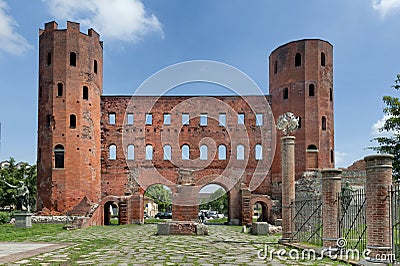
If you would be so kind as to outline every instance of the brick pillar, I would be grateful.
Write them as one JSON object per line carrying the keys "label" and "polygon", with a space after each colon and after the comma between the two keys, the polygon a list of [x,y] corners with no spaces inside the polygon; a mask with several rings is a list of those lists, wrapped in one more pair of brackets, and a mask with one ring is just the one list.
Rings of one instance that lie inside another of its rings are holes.
{"label": "brick pillar", "polygon": [[341,176],[342,170],[336,169],[324,169],[321,171],[322,175],[322,207],[323,229],[323,248],[333,248],[337,246],[338,232],[338,204],[339,204],[337,196],[341,189]]}
{"label": "brick pillar", "polygon": [[292,203],[295,199],[295,160],[294,156],[295,152],[295,136],[285,136],[281,138],[282,175],[282,237],[281,241],[292,241],[293,226],[294,224],[292,220]]}
{"label": "brick pillar", "polygon": [[389,194],[388,189],[392,182],[392,165],[393,155],[380,154],[378,155],[365,156],[364,160],[366,163],[366,211],[367,233],[367,247],[371,252],[368,260],[374,261],[377,256],[385,255],[386,256],[391,253],[391,238]]}
{"label": "brick pillar", "polygon": [[241,185],[241,192],[242,214],[241,212],[242,219],[241,224],[244,225],[251,224],[252,222],[252,207],[254,206],[251,206],[251,193],[248,187],[243,183]]}
{"label": "brick pillar", "polygon": [[173,193],[172,202],[172,217],[173,221],[189,221],[198,222],[198,190],[194,186],[188,185],[178,185],[176,193]]}
{"label": "brick pillar", "polygon": [[143,224],[144,222],[144,212],[143,199],[143,195],[140,193],[135,193],[135,194],[131,196],[129,200],[129,204],[128,213],[130,213],[130,220],[131,221],[127,220],[127,224],[133,223],[134,224]]}

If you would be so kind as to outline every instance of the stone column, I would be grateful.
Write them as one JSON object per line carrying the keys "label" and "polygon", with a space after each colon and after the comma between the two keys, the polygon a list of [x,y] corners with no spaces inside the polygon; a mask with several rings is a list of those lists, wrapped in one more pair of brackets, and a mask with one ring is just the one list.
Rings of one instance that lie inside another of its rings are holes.
{"label": "stone column", "polygon": [[336,169],[324,169],[321,171],[322,175],[322,207],[323,229],[323,248],[333,248],[337,246],[338,232],[338,204],[339,204],[337,196],[341,189],[341,176],[342,170]]}
{"label": "stone column", "polygon": [[294,224],[292,220],[292,203],[295,198],[295,156],[295,136],[285,136],[281,138],[282,179],[282,237],[281,241],[283,242],[292,240],[293,228]]}
{"label": "stone column", "polygon": [[363,159],[366,163],[366,212],[367,234],[367,247],[371,252],[368,260],[375,261],[377,257],[384,257],[391,253],[391,238],[390,215],[390,197],[388,189],[392,182],[392,164],[393,156],[385,154],[367,156]]}

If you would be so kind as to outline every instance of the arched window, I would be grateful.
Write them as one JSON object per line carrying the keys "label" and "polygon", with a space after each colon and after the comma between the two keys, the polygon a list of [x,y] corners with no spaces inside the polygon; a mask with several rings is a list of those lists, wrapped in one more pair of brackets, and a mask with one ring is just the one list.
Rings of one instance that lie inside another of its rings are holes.
{"label": "arched window", "polygon": [[333,91],[331,87],[329,93],[330,93],[329,98],[330,96],[330,101],[333,101]]}
{"label": "arched window", "polygon": [[301,58],[301,54],[300,53],[296,53],[295,58],[295,67],[301,66],[302,60]]}
{"label": "arched window", "polygon": [[134,146],[133,144],[129,144],[127,148],[127,160],[134,160]]}
{"label": "arched window", "polygon": [[172,149],[170,145],[166,145],[163,147],[163,151],[164,155],[163,154],[164,160],[171,160],[171,157]]}
{"label": "arched window", "polygon": [[319,149],[316,147],[317,146],[312,144],[307,147],[307,151],[316,151]]}
{"label": "arched window", "polygon": [[221,144],[221,145],[218,146],[218,159],[221,160],[226,160],[226,146]]}
{"label": "arched window", "polygon": [[146,145],[146,160],[152,160],[153,158],[153,146],[151,145]]}
{"label": "arched window", "polygon": [[278,71],[277,67],[278,69],[278,63],[276,60],[274,63],[274,74],[277,74],[277,69]]}
{"label": "arched window", "polygon": [[54,149],[55,167],[56,168],[64,168],[64,155],[65,151],[63,145],[59,145],[61,144],[57,145],[56,145]]}
{"label": "arched window", "polygon": [[76,54],[75,52],[71,52],[70,55],[70,66],[76,66]]}
{"label": "arched window", "polygon": [[190,158],[190,149],[189,145],[185,145],[187,144],[183,145],[181,149],[182,149],[182,160],[189,160]]}
{"label": "arched window", "polygon": [[46,62],[48,66],[51,65],[52,59],[52,54],[50,52],[47,54],[46,61]]}
{"label": "arched window", "polygon": [[200,148],[200,160],[207,160],[208,158],[208,147],[205,145],[201,145]]}
{"label": "arched window", "polygon": [[309,84],[309,96],[314,96],[315,94],[315,85],[313,84]]}
{"label": "arched window", "polygon": [[46,126],[48,129],[51,125],[51,116],[52,115],[48,114],[46,116]]}
{"label": "arched window", "polygon": [[71,114],[70,117],[70,128],[72,128],[72,129],[76,128],[76,116],[73,114]]}
{"label": "arched window", "polygon": [[98,61],[94,60],[94,73],[97,74],[97,62]]}
{"label": "arched window", "polygon": [[109,160],[116,160],[117,155],[116,154],[116,149],[117,149],[116,145],[113,144],[109,146]]}
{"label": "arched window", "polygon": [[300,118],[300,116],[296,117],[298,118],[298,128],[299,130],[302,126],[301,116]]}
{"label": "arched window", "polygon": [[323,52],[321,52],[321,66],[325,66],[325,53]]}
{"label": "arched window", "polygon": [[331,148],[330,153],[330,158],[331,156],[330,160],[331,158],[331,163],[334,163],[334,152]]}
{"label": "arched window", "polygon": [[262,154],[262,146],[259,144],[258,143],[255,147],[255,160],[262,160],[263,155]]}
{"label": "arched window", "polygon": [[288,88],[284,88],[283,91],[283,99],[288,99]]}
{"label": "arched window", "polygon": [[83,98],[84,100],[88,100],[88,95],[89,97],[88,93],[89,95],[88,87],[87,86],[83,86]]}
{"label": "arched window", "polygon": [[63,94],[63,84],[62,83],[58,83],[57,86],[57,97],[61,97]]}
{"label": "arched window", "polygon": [[322,130],[326,130],[327,126],[326,118],[324,115],[322,118]]}
{"label": "arched window", "polygon": [[237,158],[235,159],[240,160],[244,160],[244,146],[240,144],[237,147],[236,154],[237,152],[236,156]]}

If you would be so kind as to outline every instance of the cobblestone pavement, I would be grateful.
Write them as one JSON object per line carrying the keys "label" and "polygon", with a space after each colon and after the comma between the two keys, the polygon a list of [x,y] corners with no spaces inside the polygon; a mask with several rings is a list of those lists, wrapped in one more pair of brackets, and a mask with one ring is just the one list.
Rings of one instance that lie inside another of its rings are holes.
{"label": "cobblestone pavement", "polygon": [[255,236],[241,233],[239,227],[217,226],[209,226],[210,236],[155,236],[157,229],[156,225],[132,225],[126,226],[93,227],[85,229],[69,231],[63,231],[56,236],[46,236],[33,240],[41,243],[45,242],[72,243],[59,249],[15,261],[13,265],[21,264],[26,265],[346,265],[326,259],[322,261],[291,260],[287,258],[260,259],[257,254],[259,250],[264,248],[265,244],[270,248],[279,249],[287,247],[276,244],[279,236]]}

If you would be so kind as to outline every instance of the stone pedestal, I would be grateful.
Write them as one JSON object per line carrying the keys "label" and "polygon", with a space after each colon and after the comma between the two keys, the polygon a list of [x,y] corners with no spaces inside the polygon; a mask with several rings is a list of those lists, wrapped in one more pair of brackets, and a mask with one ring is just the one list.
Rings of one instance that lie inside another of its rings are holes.
{"label": "stone pedestal", "polygon": [[281,145],[282,167],[282,237],[281,242],[287,242],[292,240],[293,232],[292,202],[295,200],[295,136],[286,136],[281,138]]}
{"label": "stone pedestal", "polygon": [[173,221],[171,222],[165,223],[161,223],[157,224],[157,235],[208,235],[208,229],[206,225],[190,221]]}
{"label": "stone pedestal", "polygon": [[17,212],[14,214],[15,218],[15,226],[19,228],[31,228],[32,226],[32,216],[33,214],[29,212]]}
{"label": "stone pedestal", "polygon": [[253,222],[251,229],[251,233],[254,235],[269,235],[269,224],[266,222],[255,222],[254,224]]}

